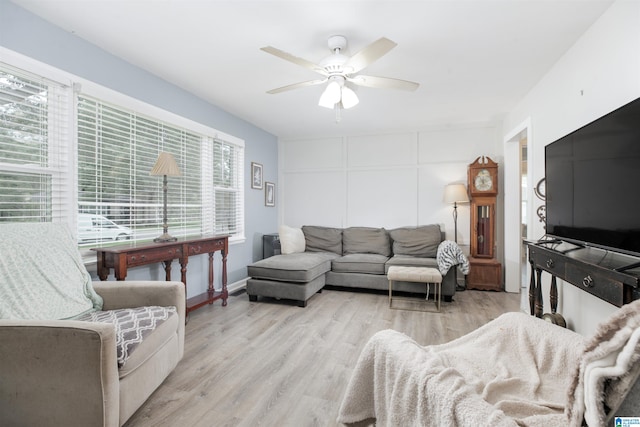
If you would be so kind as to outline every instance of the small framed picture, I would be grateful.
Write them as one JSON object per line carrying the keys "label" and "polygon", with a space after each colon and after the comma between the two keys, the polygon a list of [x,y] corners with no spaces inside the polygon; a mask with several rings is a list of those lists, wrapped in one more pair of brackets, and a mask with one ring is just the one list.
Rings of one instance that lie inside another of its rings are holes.
{"label": "small framed picture", "polygon": [[275,184],[270,182],[265,182],[265,205],[269,207],[271,207],[275,206]]}
{"label": "small framed picture", "polygon": [[251,188],[256,189],[263,189],[263,167],[261,163],[251,162]]}

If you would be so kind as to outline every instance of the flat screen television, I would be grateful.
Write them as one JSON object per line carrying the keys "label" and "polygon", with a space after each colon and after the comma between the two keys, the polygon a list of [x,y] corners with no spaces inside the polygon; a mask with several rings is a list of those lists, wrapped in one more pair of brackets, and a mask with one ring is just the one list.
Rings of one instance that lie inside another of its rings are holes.
{"label": "flat screen television", "polygon": [[600,247],[640,257],[640,98],[631,102],[569,134],[545,147],[546,235],[580,245]]}

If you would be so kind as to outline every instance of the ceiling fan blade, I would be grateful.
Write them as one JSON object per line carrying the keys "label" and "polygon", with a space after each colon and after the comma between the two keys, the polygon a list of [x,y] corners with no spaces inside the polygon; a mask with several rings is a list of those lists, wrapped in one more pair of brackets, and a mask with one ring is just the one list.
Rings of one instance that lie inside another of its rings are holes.
{"label": "ceiling fan blade", "polygon": [[323,68],[316,64],[303,58],[301,58],[271,46],[261,47],[260,49],[265,52],[269,53],[280,58],[301,66],[308,69],[321,74],[326,75],[326,72]]}
{"label": "ceiling fan blade", "polygon": [[414,82],[393,78],[360,75],[346,78],[348,81],[360,86],[375,88],[394,89],[413,91],[419,87],[419,84]]}
{"label": "ceiling fan blade", "polygon": [[356,73],[361,70],[387,53],[398,44],[386,38],[382,37],[369,45],[351,57],[343,67],[350,73]]}
{"label": "ceiling fan blade", "polygon": [[328,80],[326,79],[321,79],[303,82],[298,83],[285,86],[267,91],[267,93],[271,94],[275,94],[291,90],[320,84],[324,83]]}

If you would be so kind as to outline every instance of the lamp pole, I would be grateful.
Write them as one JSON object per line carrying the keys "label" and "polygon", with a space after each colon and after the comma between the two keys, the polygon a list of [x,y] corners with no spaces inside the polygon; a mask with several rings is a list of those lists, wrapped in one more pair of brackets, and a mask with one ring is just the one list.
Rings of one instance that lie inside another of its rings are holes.
{"label": "lamp pole", "polygon": [[454,227],[454,240],[457,245],[457,220],[458,216],[457,211],[457,203],[458,202],[454,201],[453,211]]}

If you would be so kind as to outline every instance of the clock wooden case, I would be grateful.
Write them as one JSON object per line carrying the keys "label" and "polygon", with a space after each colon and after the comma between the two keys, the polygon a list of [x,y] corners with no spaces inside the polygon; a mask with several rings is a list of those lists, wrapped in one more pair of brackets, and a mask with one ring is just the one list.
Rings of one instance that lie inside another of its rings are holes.
{"label": "clock wooden case", "polygon": [[498,164],[488,157],[481,156],[468,166],[468,187],[470,195],[471,240],[470,255],[470,271],[467,277],[467,285],[468,289],[493,290],[502,290],[502,273],[501,264],[496,260],[495,247],[496,204],[498,192]]}

